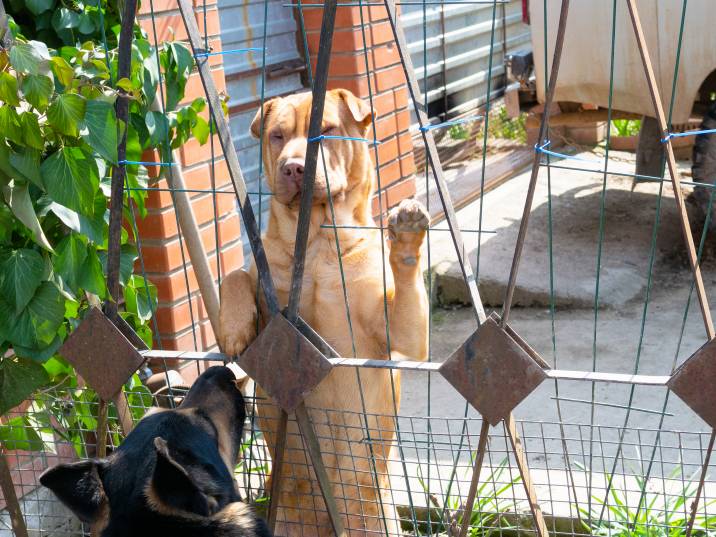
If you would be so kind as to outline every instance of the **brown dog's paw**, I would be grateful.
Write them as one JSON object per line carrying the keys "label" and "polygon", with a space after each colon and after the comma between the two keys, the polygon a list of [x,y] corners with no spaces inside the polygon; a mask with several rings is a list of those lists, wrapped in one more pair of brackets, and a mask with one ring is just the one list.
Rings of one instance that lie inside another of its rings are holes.
{"label": "brown dog's paw", "polygon": [[401,233],[415,233],[422,232],[428,229],[430,217],[427,211],[423,205],[419,201],[411,199],[405,199],[395,208],[391,210],[388,220],[388,231],[390,240],[395,240]]}

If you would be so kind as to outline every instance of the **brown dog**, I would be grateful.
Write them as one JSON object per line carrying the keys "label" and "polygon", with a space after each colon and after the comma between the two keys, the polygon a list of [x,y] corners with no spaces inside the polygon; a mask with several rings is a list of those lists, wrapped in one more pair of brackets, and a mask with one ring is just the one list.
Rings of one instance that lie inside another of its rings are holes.
{"label": "brown dog", "polygon": [[[324,139],[318,162],[300,309],[300,315],[343,357],[425,360],[427,353],[428,300],[420,268],[420,250],[429,221],[425,209],[417,201],[405,200],[389,216],[389,262],[384,261],[381,236],[370,213],[375,176],[366,142]],[[400,390],[399,376],[383,370],[336,368],[307,399],[331,481],[349,534],[355,536],[369,533],[399,535],[399,522],[389,493],[388,462],[395,434],[394,412],[399,408]],[[263,130],[260,110],[250,128],[256,138],[263,132],[263,159],[267,180],[273,193],[267,230],[263,242],[281,303],[285,304],[288,298],[312,99],[310,92],[267,101],[263,108]],[[278,535],[332,535],[325,511],[310,471],[296,427],[290,427],[277,529]],[[257,285],[256,267],[248,271],[236,271],[227,276],[221,288],[221,346],[227,354],[240,354],[255,339],[257,322],[264,324],[267,315],[254,307]],[[372,119],[370,108],[346,89],[327,92],[322,127],[322,134],[366,138]],[[269,447],[273,448],[278,409],[272,406],[258,410]],[[344,293],[335,234],[337,233],[347,297]],[[321,226],[334,223],[337,230]]]}

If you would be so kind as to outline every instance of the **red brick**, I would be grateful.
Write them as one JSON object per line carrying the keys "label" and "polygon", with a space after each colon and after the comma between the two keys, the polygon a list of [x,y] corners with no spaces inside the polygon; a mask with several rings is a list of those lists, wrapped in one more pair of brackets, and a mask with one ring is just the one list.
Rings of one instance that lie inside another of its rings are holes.
{"label": "red brick", "polygon": [[[161,345],[164,350],[194,350],[194,336],[191,330],[187,330],[182,335],[170,334],[172,335],[162,334]],[[216,345],[216,340],[209,322],[207,321],[196,326],[197,343],[200,349],[209,349]],[[155,337],[155,348],[160,345]]]}
{"label": "red brick", "polygon": [[330,78],[327,85],[328,89],[337,89],[341,88],[348,89],[356,95],[368,95],[368,78],[364,76],[360,77],[340,78]]}
{"label": "red brick", "polygon": [[[184,177],[186,188],[192,190],[199,190],[208,193],[212,192],[211,168],[210,163],[205,163],[184,171]],[[168,191],[168,183],[164,178],[162,180],[152,184],[151,186],[164,190],[158,190],[150,191],[147,201],[147,207],[157,209],[173,206],[172,193]],[[222,197],[234,195],[226,162],[223,158],[215,162],[213,170],[214,172],[214,184],[219,185],[216,190],[227,191],[232,193],[222,193],[216,195]],[[189,195],[192,199],[201,193],[198,192],[190,192]]]}
{"label": "red brick", "polygon": [[[385,213],[391,208],[397,205],[402,199],[409,198],[415,195],[415,183],[414,178],[408,178],[396,184],[389,186],[387,190],[383,192],[381,197],[383,205],[382,206]],[[373,201],[373,214],[375,218],[379,217],[380,210],[377,195]]]}
{"label": "red brick", "polygon": [[[157,43],[161,44],[167,41],[186,41],[188,37],[181,15],[177,14],[155,17],[155,22],[153,25],[151,17],[143,16],[140,19],[140,24],[147,33],[150,43]],[[215,8],[207,11],[206,18],[206,30],[204,24],[204,17],[203,13],[197,13],[197,21],[199,28],[199,33],[203,38],[206,34],[210,37],[216,37],[220,35],[220,29],[218,12]]]}
{"label": "red brick", "polygon": [[[205,94],[199,73],[195,71],[189,78],[186,85],[185,94],[185,98],[182,102],[182,104],[188,104],[198,97],[205,98]],[[226,84],[223,69],[212,69],[211,71],[214,82],[219,93],[226,92]]]}
{"label": "red brick", "polygon": [[[163,12],[170,11],[178,9],[177,0],[152,0],[146,1],[141,3],[139,14],[151,14],[152,10],[156,16]],[[204,4],[208,7],[215,5],[218,0],[193,0],[192,4],[197,12],[203,12]]]}
{"label": "red brick", "polygon": [[400,56],[394,42],[391,42],[384,46],[376,47],[372,48],[373,65],[375,69],[380,69],[391,65],[400,64]]}
{"label": "red brick", "polygon": [[206,162],[215,159],[223,159],[223,152],[219,140],[218,135],[213,135],[213,156],[212,149],[211,139],[208,139],[206,143],[201,146],[195,137],[186,142],[179,150],[180,157],[184,166],[192,166],[201,162]]}
{"label": "red brick", "polygon": [[386,164],[381,164],[380,171],[380,188],[383,189],[402,178],[400,170],[400,164],[399,160],[395,160]]}
{"label": "red brick", "polygon": [[378,92],[383,92],[406,84],[402,66],[396,65],[397,66],[390,67],[386,69],[375,72],[373,76],[374,80],[374,90]]}
{"label": "red brick", "polygon": [[[334,34],[332,45],[332,53],[345,52],[350,52],[363,51],[364,47],[369,47],[372,45],[370,31],[366,30],[365,35],[366,38],[364,43],[362,31],[348,30],[337,30]],[[307,32],[307,40],[309,49],[312,53],[317,54],[320,37],[320,32]]]}
{"label": "red brick", "polygon": [[371,41],[371,45],[378,45],[394,41],[394,38],[391,26],[390,26],[389,22],[381,22],[376,24],[372,24],[370,27]]}
{"label": "red brick", "polygon": [[415,165],[414,158],[412,153],[408,153],[400,158],[400,168],[402,177],[408,177],[415,173]]}
{"label": "red brick", "polygon": [[[183,267],[182,248],[180,247],[179,236],[177,238],[167,242],[163,241],[158,244],[143,242],[142,249],[144,266],[146,271],[151,272],[168,273]],[[200,235],[207,255],[215,250],[215,232],[213,224],[200,229]],[[232,241],[237,240],[240,234],[240,227],[236,225],[225,228],[223,234],[220,238],[220,243],[222,247]],[[183,238],[182,241],[184,257],[188,265],[190,261]]]}

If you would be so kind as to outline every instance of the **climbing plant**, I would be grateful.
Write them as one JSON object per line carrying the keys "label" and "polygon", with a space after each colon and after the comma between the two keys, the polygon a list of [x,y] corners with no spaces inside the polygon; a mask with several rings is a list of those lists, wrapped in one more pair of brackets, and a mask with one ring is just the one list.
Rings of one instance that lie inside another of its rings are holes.
{"label": "climbing plant", "polygon": [[[34,0],[10,3],[10,28],[15,44],[0,53],[0,416],[27,398],[34,390],[49,383],[65,381],[72,372],[56,352],[90,306],[109,298],[105,280],[108,228],[108,212],[112,165],[117,165],[117,143],[126,132],[128,162],[141,161],[148,151],[157,150],[162,160],[170,160],[170,152],[192,136],[205,143],[211,127],[201,115],[206,103],[201,99],[183,104],[185,86],[194,64],[188,47],[174,41],[155,49],[136,25],[132,51],[131,77],[118,80],[116,47],[120,24],[111,4]],[[121,315],[150,346],[153,338],[149,326],[156,299],[156,288],[134,272],[137,251],[131,224],[122,229],[120,277],[124,302]],[[144,217],[148,173],[144,166],[127,165],[125,218]],[[130,116],[126,125],[117,119],[114,108],[121,88],[130,98]]]}

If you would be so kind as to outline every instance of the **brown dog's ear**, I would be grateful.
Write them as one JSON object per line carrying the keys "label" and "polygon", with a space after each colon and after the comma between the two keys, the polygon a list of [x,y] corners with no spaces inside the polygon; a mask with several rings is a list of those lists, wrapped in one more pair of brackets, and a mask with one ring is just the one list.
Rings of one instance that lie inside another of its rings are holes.
{"label": "brown dog's ear", "polygon": [[150,504],[158,511],[168,515],[175,515],[182,511],[204,516],[211,516],[211,508],[209,498],[200,490],[187,471],[170,453],[167,441],[160,437],[155,437],[154,443],[157,455],[156,464],[148,492]]}
{"label": "brown dog's ear", "polygon": [[95,460],[87,460],[79,462],[59,465],[45,471],[39,478],[41,484],[51,490],[82,522],[89,523],[97,522],[106,504],[107,500],[99,472],[103,463]]}
{"label": "brown dog's ear", "polygon": [[[261,135],[262,120],[265,125],[267,118],[270,113],[272,109],[278,102],[282,98],[277,97],[264,102],[263,107],[258,110],[252,122],[250,127],[250,131],[253,137],[258,139]],[[262,117],[262,109],[263,111],[263,118]]]}
{"label": "brown dog's ear", "polygon": [[344,89],[335,90],[340,97],[344,101],[356,122],[364,128],[367,128],[370,124],[372,120],[372,113],[371,109],[365,101],[356,97],[351,91]]}

